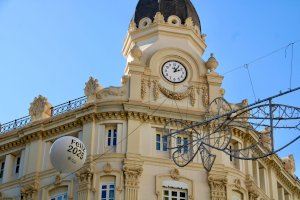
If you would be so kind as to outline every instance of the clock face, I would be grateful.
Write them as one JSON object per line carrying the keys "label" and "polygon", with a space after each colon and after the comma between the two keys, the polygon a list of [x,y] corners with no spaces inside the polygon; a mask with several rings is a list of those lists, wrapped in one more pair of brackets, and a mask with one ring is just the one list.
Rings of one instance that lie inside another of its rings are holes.
{"label": "clock face", "polygon": [[164,78],[173,83],[182,83],[187,77],[187,71],[186,67],[182,64],[176,61],[169,61],[165,63],[162,68],[162,73],[164,77]]}

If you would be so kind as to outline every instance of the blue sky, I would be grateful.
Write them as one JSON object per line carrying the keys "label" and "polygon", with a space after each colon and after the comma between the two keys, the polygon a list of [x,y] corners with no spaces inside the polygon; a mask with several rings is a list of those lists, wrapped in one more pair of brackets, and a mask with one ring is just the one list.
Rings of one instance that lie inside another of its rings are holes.
{"label": "blue sky", "polygon": [[[46,96],[54,106],[68,100],[83,96],[84,84],[90,75],[98,78],[103,86],[119,85],[125,66],[125,60],[122,55],[121,51],[128,25],[134,11],[137,0],[117,0],[113,1],[95,0],[58,0],[46,1],[28,0],[24,1],[14,0],[0,0],[0,84],[1,88],[0,109],[0,122],[6,122],[27,115],[30,102],[39,94]],[[294,0],[215,0],[192,0],[199,13],[202,24],[203,33],[208,34],[207,43],[208,47],[204,58],[206,59],[212,51],[220,62],[218,72],[223,74],[238,66],[248,63],[254,59],[286,45],[291,42],[300,40],[300,0]],[[259,98],[267,97],[285,89],[289,88],[289,79],[291,56],[291,46],[278,52],[267,58],[250,65],[250,71],[256,95]],[[223,86],[226,90],[226,98],[232,102],[239,102],[243,99],[248,98],[250,102],[254,101],[250,83],[246,70],[242,68],[231,73],[226,74]],[[294,61],[293,86],[300,86],[300,42],[294,45]],[[295,154],[298,168],[300,168],[299,142],[279,154],[285,156],[291,153]],[[287,104],[299,106],[300,92],[283,99],[278,99]],[[283,143],[288,135],[279,135],[276,139],[278,144]],[[300,170],[296,173],[300,176]]]}

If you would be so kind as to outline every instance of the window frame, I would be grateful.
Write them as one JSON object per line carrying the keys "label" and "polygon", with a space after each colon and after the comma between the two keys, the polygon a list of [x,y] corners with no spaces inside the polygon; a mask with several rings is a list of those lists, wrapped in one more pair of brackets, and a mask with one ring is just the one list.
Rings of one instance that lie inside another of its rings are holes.
{"label": "window frame", "polygon": [[[100,196],[100,200],[115,200],[116,198],[116,184],[113,182],[108,182],[106,183],[102,183],[100,186],[100,193],[99,191]],[[114,194],[113,198],[110,197],[110,193],[112,190],[111,191],[111,186],[113,186],[113,194]],[[101,196],[103,195],[103,191],[105,191],[106,195],[106,197]],[[106,189],[103,189],[103,186],[106,186]]]}
{"label": "window frame", "polygon": [[54,195],[56,196],[50,196],[50,200],[58,200],[59,197],[63,197],[62,198],[61,200],[67,200],[68,198],[68,192],[63,192],[65,193],[61,193]]}
{"label": "window frame", "polygon": [[106,131],[106,135],[107,135],[106,139],[106,143],[107,147],[116,147],[117,145],[117,138],[118,132],[117,127],[108,127]]}
{"label": "window frame", "polygon": [[[162,191],[162,199],[165,200],[187,200],[188,198],[188,190],[186,189],[172,188],[168,188],[164,187]],[[173,192],[176,192],[177,194],[177,196],[172,196]],[[180,197],[180,196],[183,192],[185,195],[184,197]],[[168,194],[165,193],[168,192]],[[177,199],[174,199],[175,198]]]}
{"label": "window frame", "polygon": [[167,137],[163,137],[163,134],[161,133],[156,132],[155,137],[155,147],[156,151],[161,152],[168,152],[169,141]]}
{"label": "window frame", "polygon": [[15,163],[14,172],[17,176],[20,172],[21,160],[21,155],[17,155],[16,157],[15,155]]}
{"label": "window frame", "polygon": [[0,163],[0,181],[2,181],[4,174],[5,164],[5,160],[1,160]]}

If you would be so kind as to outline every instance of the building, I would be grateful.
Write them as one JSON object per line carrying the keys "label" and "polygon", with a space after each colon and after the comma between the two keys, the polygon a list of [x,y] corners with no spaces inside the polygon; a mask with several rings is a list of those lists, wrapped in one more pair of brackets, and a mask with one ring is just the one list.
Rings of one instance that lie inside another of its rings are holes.
{"label": "building", "polygon": [[[206,49],[205,36],[202,32],[199,17],[190,0],[139,0],[134,17],[130,24],[123,48],[123,53],[127,61],[121,87],[103,88],[96,79],[90,77],[84,89],[85,96],[54,107],[42,96],[35,98],[29,108],[29,116],[1,125],[0,146],[0,200],[7,200],[61,200],[65,199],[84,200],[162,200],[300,200],[300,184],[294,175],[295,163],[292,156],[281,160],[276,154],[268,158],[256,161],[237,160],[218,151],[214,167],[209,173],[204,169],[200,156],[196,156],[193,162],[183,168],[177,167],[171,159],[172,150],[167,149],[168,145],[178,142],[173,140],[166,140],[162,137],[165,123],[173,119],[182,119],[188,123],[203,119],[210,102],[216,98],[224,95],[224,91],[221,87],[223,78],[215,70],[218,64],[213,55],[208,61],[203,61],[202,56]],[[61,174],[52,167],[49,158],[49,150],[53,142],[58,138],[67,135],[71,135],[79,138],[86,144],[88,155],[85,167],[73,174]],[[240,129],[235,129],[233,135],[232,148],[243,145],[252,135]],[[179,143],[184,144],[188,139],[184,134]]]}

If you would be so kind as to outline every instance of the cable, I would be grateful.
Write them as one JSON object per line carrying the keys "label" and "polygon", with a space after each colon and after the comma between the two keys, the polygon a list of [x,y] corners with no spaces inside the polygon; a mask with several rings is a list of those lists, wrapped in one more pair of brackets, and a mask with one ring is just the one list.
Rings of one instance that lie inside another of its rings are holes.
{"label": "cable", "polygon": [[291,46],[291,56],[290,71],[290,89],[292,89],[292,83],[293,71],[293,67],[294,53],[294,43],[292,43]]}
{"label": "cable", "polygon": [[255,59],[245,64],[241,65],[237,67],[235,67],[228,71],[222,74],[223,75],[225,75],[235,71],[242,68],[246,65],[249,65],[266,58],[282,50],[287,48],[291,45],[293,44],[293,45],[299,42],[300,42],[300,40],[296,40],[295,42],[291,42],[288,44],[284,46],[270,52],[262,56],[258,57]]}
{"label": "cable", "polygon": [[247,63],[244,67],[247,71],[247,72],[250,82],[253,94],[255,100],[257,100],[256,95],[254,88],[254,86],[251,76],[249,68],[249,66]]}

